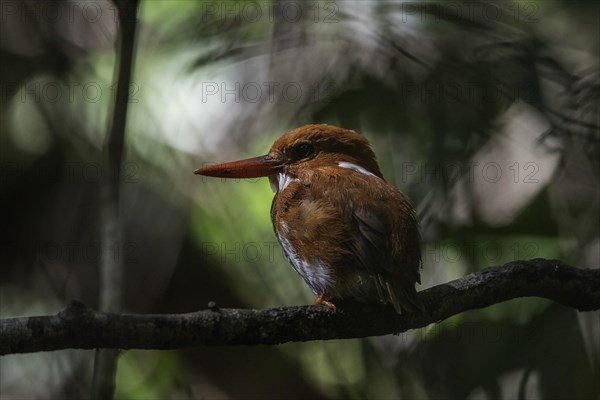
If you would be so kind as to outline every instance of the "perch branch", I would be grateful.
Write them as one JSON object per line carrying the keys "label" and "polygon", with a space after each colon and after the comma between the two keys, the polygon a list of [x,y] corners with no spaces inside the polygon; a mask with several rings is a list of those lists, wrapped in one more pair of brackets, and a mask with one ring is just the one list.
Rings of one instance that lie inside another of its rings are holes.
{"label": "perch branch", "polygon": [[170,349],[218,345],[237,345],[278,344],[293,341],[321,340],[365,337],[397,333],[426,326],[441,321],[464,311],[481,308],[519,297],[542,297],[582,311],[600,310],[600,269],[581,269],[572,267],[556,260],[535,259],[528,261],[514,261],[499,267],[489,268],[454,281],[424,290],[420,294],[426,309],[424,313],[396,315],[391,307],[377,304],[339,303],[338,312],[334,314],[320,306],[287,307],[261,310],[212,308],[187,314],[146,315],[132,314],[113,314],[96,311],[75,301],[57,315],[0,319],[0,354],[39,352],[71,348],[85,349],[104,348],[127,349]]}

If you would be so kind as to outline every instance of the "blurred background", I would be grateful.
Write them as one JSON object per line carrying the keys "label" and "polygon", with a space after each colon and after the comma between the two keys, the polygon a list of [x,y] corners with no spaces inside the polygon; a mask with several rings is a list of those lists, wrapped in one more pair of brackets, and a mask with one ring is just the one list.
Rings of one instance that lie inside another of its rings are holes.
{"label": "blurred background", "polygon": [[[205,164],[265,154],[273,141],[286,131],[307,123],[330,123],[361,132],[371,141],[386,179],[410,196],[419,214],[424,242],[421,290],[484,268],[517,259],[559,258],[577,267],[600,267],[600,148],[599,93],[600,3],[596,1],[271,1],[142,0],[139,4],[134,67],[129,89],[120,210],[124,234],[122,242],[108,248],[101,245],[100,182],[107,177],[101,152],[111,124],[117,78],[119,23],[117,6],[109,1],[1,1],[0,235],[0,317],[56,313],[71,299],[98,308],[101,257],[111,257],[124,265],[124,311],[140,313],[176,313],[203,309],[211,300],[221,307],[257,308],[309,304],[314,297],[285,259],[272,231],[269,214],[272,195],[267,180],[229,181],[194,176],[191,171]],[[128,351],[118,361],[117,399],[336,398],[475,399],[600,398],[600,313],[580,313],[539,298],[516,300],[465,313],[424,329],[387,337],[253,347],[220,347],[175,351]],[[8,399],[88,398],[95,352],[72,350],[0,358],[0,397]]]}

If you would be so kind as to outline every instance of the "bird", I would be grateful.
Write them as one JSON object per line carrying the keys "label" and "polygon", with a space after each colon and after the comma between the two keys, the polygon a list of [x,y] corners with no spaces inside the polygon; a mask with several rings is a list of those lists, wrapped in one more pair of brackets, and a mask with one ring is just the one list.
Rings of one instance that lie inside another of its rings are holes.
{"label": "bird", "polygon": [[368,140],[355,131],[327,124],[310,124],[289,131],[276,140],[266,155],[237,161],[205,166],[194,171],[198,175],[225,178],[249,178],[268,177],[274,195],[270,214],[275,234],[288,260],[316,296],[314,304],[324,306],[336,313],[336,302],[351,299],[359,302],[391,304],[397,314],[418,312],[424,308],[415,288],[416,283],[420,284],[421,254],[421,239],[416,214],[407,196],[385,181]]}

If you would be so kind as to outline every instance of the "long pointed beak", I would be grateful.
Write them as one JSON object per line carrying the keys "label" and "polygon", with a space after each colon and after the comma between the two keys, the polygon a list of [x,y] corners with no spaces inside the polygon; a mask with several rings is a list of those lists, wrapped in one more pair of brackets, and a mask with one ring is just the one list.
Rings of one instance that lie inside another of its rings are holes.
{"label": "long pointed beak", "polygon": [[283,162],[277,159],[273,159],[266,156],[263,156],[236,161],[202,167],[194,171],[194,174],[214,177],[231,178],[250,178],[263,177],[275,174],[281,171],[283,167]]}

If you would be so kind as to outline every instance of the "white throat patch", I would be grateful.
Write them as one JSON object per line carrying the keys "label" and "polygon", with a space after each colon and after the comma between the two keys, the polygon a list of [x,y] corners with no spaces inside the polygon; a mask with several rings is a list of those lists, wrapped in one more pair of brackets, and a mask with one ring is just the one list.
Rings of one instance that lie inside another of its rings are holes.
{"label": "white throat patch", "polygon": [[366,175],[375,176],[375,175],[364,168],[358,165],[349,162],[341,161],[337,163],[339,167],[350,169],[357,171]]}
{"label": "white throat patch", "polygon": [[282,172],[281,172],[276,175],[269,176],[269,180],[270,186],[273,192],[276,193],[279,191],[283,191],[290,183],[297,180],[297,178],[295,178]]}

